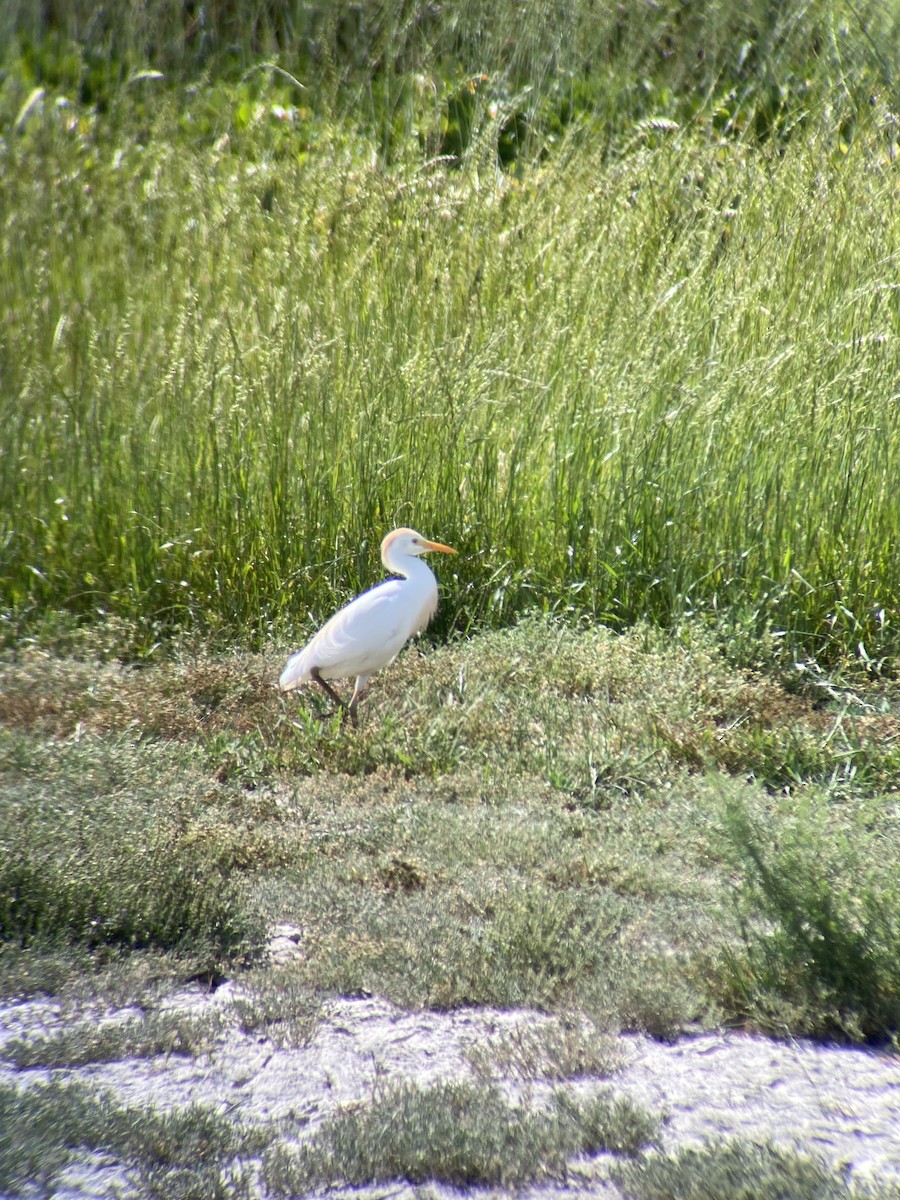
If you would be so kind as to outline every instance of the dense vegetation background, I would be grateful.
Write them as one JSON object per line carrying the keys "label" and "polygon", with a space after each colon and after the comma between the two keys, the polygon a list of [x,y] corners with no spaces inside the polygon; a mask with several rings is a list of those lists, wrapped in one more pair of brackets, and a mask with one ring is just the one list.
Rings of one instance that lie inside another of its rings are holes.
{"label": "dense vegetation background", "polygon": [[898,451],[897,3],[547,0],[525,6],[460,0],[371,3],[54,4],[23,0],[3,7],[0,94],[0,601],[7,640],[43,624],[119,619],[128,648],[142,652],[170,628],[189,625],[256,642],[314,622],[377,575],[377,540],[392,524],[410,523],[461,548],[438,630],[504,624],[528,607],[588,613],[620,627],[645,616],[665,624],[689,611],[780,636],[791,657],[881,662],[896,650]]}

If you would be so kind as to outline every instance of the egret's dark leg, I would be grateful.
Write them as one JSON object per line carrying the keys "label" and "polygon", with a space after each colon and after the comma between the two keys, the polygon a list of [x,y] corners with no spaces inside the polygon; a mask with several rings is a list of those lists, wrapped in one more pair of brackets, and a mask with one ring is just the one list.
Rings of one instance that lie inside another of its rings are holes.
{"label": "egret's dark leg", "polygon": [[350,712],[345,702],[331,685],[322,677],[318,668],[313,668],[310,673],[311,677],[328,695],[334,702],[345,718],[349,714],[354,724],[356,723],[355,718],[355,712]]}

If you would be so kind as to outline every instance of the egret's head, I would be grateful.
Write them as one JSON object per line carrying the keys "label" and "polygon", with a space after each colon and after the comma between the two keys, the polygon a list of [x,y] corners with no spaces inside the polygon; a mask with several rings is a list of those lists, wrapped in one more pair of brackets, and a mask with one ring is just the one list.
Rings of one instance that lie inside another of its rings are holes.
{"label": "egret's head", "polygon": [[390,532],[383,540],[381,547],[382,560],[387,563],[389,557],[398,557],[417,556],[433,551],[451,554],[458,553],[453,548],[438,542],[430,541],[414,530],[409,528],[399,528]]}

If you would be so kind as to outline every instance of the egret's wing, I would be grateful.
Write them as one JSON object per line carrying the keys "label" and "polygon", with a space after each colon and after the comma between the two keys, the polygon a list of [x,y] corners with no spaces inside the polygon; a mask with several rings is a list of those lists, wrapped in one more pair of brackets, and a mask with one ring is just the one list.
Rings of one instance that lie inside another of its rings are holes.
{"label": "egret's wing", "polygon": [[318,669],[325,678],[337,678],[374,673],[393,658],[411,634],[411,620],[400,580],[388,580],[358,597],[332,617],[306,646],[290,658],[280,678],[281,690],[289,690],[310,679],[312,670]]}

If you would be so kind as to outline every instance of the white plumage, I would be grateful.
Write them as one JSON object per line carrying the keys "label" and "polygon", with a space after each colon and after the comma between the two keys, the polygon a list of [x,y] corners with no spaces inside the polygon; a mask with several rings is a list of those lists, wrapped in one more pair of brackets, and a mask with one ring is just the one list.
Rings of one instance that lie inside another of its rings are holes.
{"label": "white plumage", "polygon": [[[371,676],[392,661],[409,639],[425,628],[437,610],[438,592],[435,576],[418,556],[429,551],[456,554],[451,547],[428,540],[412,529],[400,528],[388,533],[381,545],[382,562],[389,571],[401,577],[384,581],[353,600],[328,620],[307,645],[289,659],[280,677],[280,689],[289,691],[307,682],[316,682],[355,721],[358,702]],[[348,707],[326,680],[355,677],[355,688]]]}

